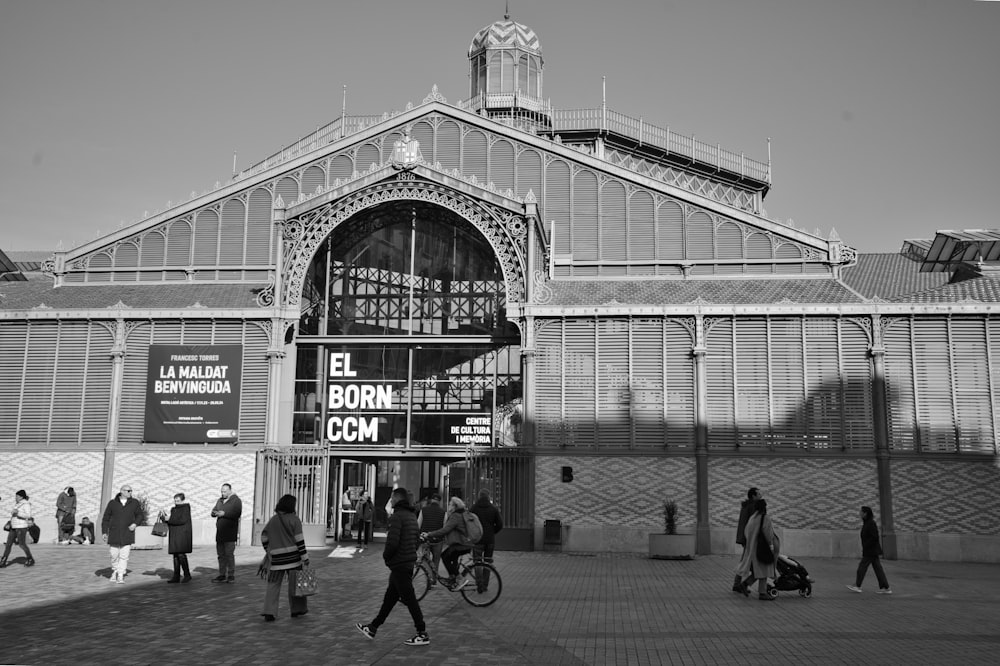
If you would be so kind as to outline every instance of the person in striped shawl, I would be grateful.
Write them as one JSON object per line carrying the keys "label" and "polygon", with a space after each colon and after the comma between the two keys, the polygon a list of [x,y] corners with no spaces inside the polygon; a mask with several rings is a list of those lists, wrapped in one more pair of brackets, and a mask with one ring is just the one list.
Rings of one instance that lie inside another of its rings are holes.
{"label": "person in striped shawl", "polygon": [[308,613],[307,602],[308,597],[295,596],[296,578],[303,566],[309,564],[309,556],[305,546],[301,521],[295,514],[296,500],[294,496],[286,494],[279,499],[275,508],[275,514],[269,521],[262,532],[261,539],[267,553],[259,574],[267,579],[267,588],[262,615],[267,622],[274,621],[278,608],[281,585],[286,573],[288,574],[288,593],[292,619]]}

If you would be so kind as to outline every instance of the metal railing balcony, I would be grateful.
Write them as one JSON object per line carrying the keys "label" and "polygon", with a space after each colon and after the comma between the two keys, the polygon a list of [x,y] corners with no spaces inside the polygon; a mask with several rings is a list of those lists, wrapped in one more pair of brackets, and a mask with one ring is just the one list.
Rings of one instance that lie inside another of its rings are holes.
{"label": "metal railing balcony", "polygon": [[[485,93],[453,105],[463,110],[477,112],[483,109],[508,109],[517,108],[547,116],[551,119],[551,134],[574,131],[589,131],[613,133],[634,140],[641,146],[651,146],[709,167],[735,174],[743,178],[771,184],[771,161],[764,162],[750,158],[744,154],[722,149],[719,144],[711,144],[671,131],[670,127],[663,128],[606,108],[582,109],[552,109],[551,103],[516,91],[512,93]],[[361,115],[338,118],[234,176],[238,180],[268,169],[312,149],[320,147],[340,138],[349,136],[396,115],[387,113],[380,115]]]}

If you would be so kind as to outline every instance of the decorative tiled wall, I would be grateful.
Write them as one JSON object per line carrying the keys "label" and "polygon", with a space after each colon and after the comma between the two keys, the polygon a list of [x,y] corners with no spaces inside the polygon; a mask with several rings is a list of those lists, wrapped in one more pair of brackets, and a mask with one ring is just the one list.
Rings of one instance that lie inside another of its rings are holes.
{"label": "decorative tiled wall", "polygon": [[[663,529],[663,504],[669,497],[678,504],[677,523],[679,527],[693,527],[696,520],[696,485],[694,459],[673,457],[555,457],[538,457],[536,464],[536,523],[540,524],[545,520],[560,520],[565,524],[580,526],[606,526],[644,528],[657,533]],[[574,481],[566,483],[561,481],[562,466],[572,466]]]}
{"label": "decorative tiled wall", "polygon": [[191,507],[192,519],[210,519],[210,512],[219,496],[221,484],[228,483],[243,502],[243,520],[249,519],[253,511],[256,458],[254,453],[134,452],[119,452],[116,456],[112,488],[116,489],[125,483],[131,484],[135,495],[146,494],[153,510],[163,507],[168,508],[173,505],[172,496],[182,491]]}
{"label": "decorative tiled wall", "polygon": [[56,537],[56,502],[61,491],[68,486],[73,487],[77,497],[76,523],[86,516],[99,525],[102,510],[100,506],[104,451],[2,451],[0,457],[0,514],[8,517],[14,502],[14,495],[19,490],[26,490],[37,523],[41,530],[40,543],[51,543]]}
{"label": "decorative tiled wall", "polygon": [[[130,484],[136,496],[148,495],[151,511],[172,506],[172,497],[177,492],[184,492],[191,507],[193,519],[211,522],[210,512],[223,483],[230,483],[243,502],[243,520],[248,523],[253,514],[256,457],[254,453],[134,452],[117,451],[115,455],[112,485],[115,493],[122,484]],[[16,490],[24,489],[28,493],[36,521],[42,530],[39,542],[50,543],[55,537],[55,506],[59,493],[67,486],[73,486],[78,498],[77,523],[86,515],[99,526],[102,518],[101,493],[105,455],[105,451],[2,451],[0,458],[0,514],[9,514]]]}
{"label": "decorative tiled wall", "polygon": [[859,528],[858,512],[861,505],[869,505],[878,514],[879,496],[876,463],[874,459],[816,459],[718,458],[709,460],[709,520],[712,527],[734,527],[734,538],[741,503],[750,487],[757,487],[767,500],[769,513],[777,526],[805,530],[847,530]]}
{"label": "decorative tiled wall", "polygon": [[897,460],[892,462],[892,486],[896,532],[921,532],[1000,536],[1000,469],[997,462],[958,462],[926,460]]}

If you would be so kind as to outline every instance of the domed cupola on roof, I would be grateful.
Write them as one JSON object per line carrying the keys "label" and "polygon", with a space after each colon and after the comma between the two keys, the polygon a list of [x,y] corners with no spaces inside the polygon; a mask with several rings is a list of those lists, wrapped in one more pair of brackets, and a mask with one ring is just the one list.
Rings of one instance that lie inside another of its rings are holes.
{"label": "domed cupola on roof", "polygon": [[543,61],[541,47],[538,37],[528,26],[512,21],[508,12],[503,20],[490,24],[477,32],[469,47],[471,95],[468,105],[470,109],[503,121],[537,131],[551,126],[551,106],[542,100],[542,79]]}

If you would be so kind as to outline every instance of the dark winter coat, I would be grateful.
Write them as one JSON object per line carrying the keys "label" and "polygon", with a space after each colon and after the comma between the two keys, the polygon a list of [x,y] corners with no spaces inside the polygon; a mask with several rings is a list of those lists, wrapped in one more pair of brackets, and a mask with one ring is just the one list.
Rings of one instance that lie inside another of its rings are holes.
{"label": "dark winter coat", "polygon": [[745,547],[747,543],[746,539],[745,530],[746,525],[750,517],[754,512],[754,501],[747,499],[741,503],[741,508],[738,523],[736,539],[736,543]]}
{"label": "dark winter coat", "polygon": [[419,528],[413,507],[406,500],[402,500],[393,506],[393,512],[389,517],[387,533],[383,556],[386,566],[391,568],[398,565],[415,563],[417,559],[417,551],[419,540]]}
{"label": "dark winter coat", "polygon": [[360,522],[365,522],[372,521],[374,517],[374,506],[371,500],[358,500],[356,507],[356,520]]}
{"label": "dark winter coat", "polygon": [[117,547],[135,544],[135,532],[129,529],[129,525],[139,525],[142,510],[138,501],[132,497],[128,498],[124,504],[120,501],[121,493],[109,502],[103,516],[101,526],[102,534],[106,535],[108,545]]}
{"label": "dark winter coat", "polygon": [[172,506],[169,517],[164,521],[169,525],[168,544],[168,554],[182,554],[191,553],[193,549],[193,535],[190,506],[187,502]]}
{"label": "dark winter coat", "polygon": [[239,537],[239,527],[242,510],[242,503],[239,497],[233,492],[227,500],[223,501],[221,496],[217,501],[212,511],[224,511],[224,516],[217,516],[216,529],[216,543],[222,543],[237,542]]}
{"label": "dark winter coat", "polygon": [[503,528],[503,523],[498,509],[485,497],[480,497],[475,503],[470,510],[474,514],[479,517],[483,530],[482,538],[478,545],[493,545],[495,542],[495,534],[500,532]]}
{"label": "dark winter coat", "polygon": [[874,519],[865,519],[860,533],[862,545],[862,551],[863,557],[868,558],[881,556],[883,552],[880,543],[879,531]]}
{"label": "dark winter coat", "polygon": [[419,519],[420,529],[425,532],[428,532],[440,529],[444,525],[445,515],[445,511],[438,501],[434,501],[426,504],[422,510]]}

